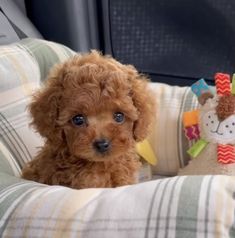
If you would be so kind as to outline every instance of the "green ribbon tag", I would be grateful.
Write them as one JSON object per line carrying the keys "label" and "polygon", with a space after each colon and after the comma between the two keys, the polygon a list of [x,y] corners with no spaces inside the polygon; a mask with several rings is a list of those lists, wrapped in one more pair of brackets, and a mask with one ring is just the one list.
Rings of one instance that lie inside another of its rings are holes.
{"label": "green ribbon tag", "polygon": [[233,74],[232,81],[232,94],[235,95],[235,74]]}
{"label": "green ribbon tag", "polygon": [[208,143],[208,142],[202,139],[198,140],[187,152],[188,154],[194,158],[198,156],[203,149],[205,148]]}

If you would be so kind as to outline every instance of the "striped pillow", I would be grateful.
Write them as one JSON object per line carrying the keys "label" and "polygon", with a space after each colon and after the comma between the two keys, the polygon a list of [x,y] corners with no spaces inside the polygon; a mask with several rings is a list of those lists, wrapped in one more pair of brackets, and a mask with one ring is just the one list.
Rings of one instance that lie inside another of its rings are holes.
{"label": "striped pillow", "polygon": [[17,162],[13,156],[11,154],[4,144],[0,141],[0,165],[1,171],[3,171],[8,174],[19,177],[21,170]]}
{"label": "striped pillow", "polygon": [[[23,166],[26,163],[32,159],[37,151],[38,147],[43,144],[42,138],[29,127],[30,119],[27,110],[27,104],[29,103],[32,92],[40,86],[41,82],[46,76],[49,70],[55,63],[64,61],[76,53],[66,47],[56,43],[35,39],[26,39],[14,44],[0,47],[0,72],[1,76],[0,91],[0,136],[1,147],[6,146],[4,151],[8,150],[10,156],[7,161],[9,162],[9,158],[14,158],[9,165],[11,166],[16,176],[19,175],[19,171]],[[0,156],[0,163],[4,163],[5,157],[2,152]],[[6,170],[6,166],[1,166],[0,171]]]}
{"label": "striped pillow", "polygon": [[235,237],[235,219],[234,215],[235,203],[234,197],[235,191],[235,177],[231,176],[182,176],[157,180],[130,186],[125,186],[113,189],[91,189],[75,190],[60,186],[48,186],[28,181],[24,181],[15,177],[0,173],[0,237],[76,237],[87,238],[91,237],[102,238],[119,237],[124,238],[161,237],[178,238],[200,237],[220,238]]}
{"label": "striped pillow", "polygon": [[152,83],[151,87],[154,92],[156,96],[157,106],[157,119],[153,129],[153,133],[150,137],[150,142],[158,160],[157,165],[153,169],[153,174],[158,175],[169,176],[176,175],[180,167],[184,167],[187,163],[189,159],[189,157],[186,152],[189,147],[193,144],[187,140],[184,134],[182,123],[182,116],[183,112],[192,110],[198,108],[198,102],[196,97],[191,91],[190,87],[186,87],[170,86],[166,84],[156,83]]}

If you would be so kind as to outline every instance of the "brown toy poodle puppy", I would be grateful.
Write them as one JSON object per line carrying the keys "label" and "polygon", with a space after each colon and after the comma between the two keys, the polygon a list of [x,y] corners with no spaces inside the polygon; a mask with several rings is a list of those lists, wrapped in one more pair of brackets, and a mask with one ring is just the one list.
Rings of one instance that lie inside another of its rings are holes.
{"label": "brown toy poodle puppy", "polygon": [[108,56],[103,56],[95,51],[88,54],[75,56],[64,63],[55,66],[51,71],[43,88],[35,94],[32,102],[29,107],[33,119],[32,124],[45,140],[45,144],[37,156],[23,170],[22,177],[31,180],[51,185],[62,185],[77,189],[95,187],[114,187],[136,183],[137,175],[140,164],[135,148],[135,143],[144,140],[148,134],[155,115],[155,99],[147,87],[147,81],[145,77],[137,73],[136,69],[132,66],[122,64]]}

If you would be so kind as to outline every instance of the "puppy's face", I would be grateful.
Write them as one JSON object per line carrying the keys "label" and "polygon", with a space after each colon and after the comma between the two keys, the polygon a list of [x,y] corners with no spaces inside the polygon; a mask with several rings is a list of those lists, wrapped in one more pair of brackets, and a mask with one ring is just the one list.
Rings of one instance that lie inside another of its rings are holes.
{"label": "puppy's face", "polygon": [[77,79],[77,87],[72,87],[68,84],[64,89],[63,97],[60,102],[60,110],[58,120],[58,124],[63,131],[65,139],[69,149],[70,153],[80,158],[97,161],[105,160],[116,157],[133,148],[135,143],[133,131],[134,122],[137,120],[138,116],[137,110],[133,103],[130,93],[131,88],[127,80],[126,83],[122,82],[122,88],[116,87],[117,81],[124,81],[121,76],[116,74],[116,77],[98,81],[87,78],[87,82],[83,84],[79,84],[79,75]]}
{"label": "puppy's face", "polygon": [[135,142],[145,139],[148,133],[155,114],[155,99],[147,87],[147,80],[143,75],[139,75],[134,67],[121,64],[110,57],[105,57],[94,51],[92,53],[81,56],[77,56],[60,65],[54,67],[48,77],[46,84],[42,90],[36,93],[29,108],[33,119],[32,123],[40,134],[48,140],[46,142],[59,149],[62,146],[66,146],[71,154],[83,159],[98,161],[106,160],[120,155],[134,149]]}

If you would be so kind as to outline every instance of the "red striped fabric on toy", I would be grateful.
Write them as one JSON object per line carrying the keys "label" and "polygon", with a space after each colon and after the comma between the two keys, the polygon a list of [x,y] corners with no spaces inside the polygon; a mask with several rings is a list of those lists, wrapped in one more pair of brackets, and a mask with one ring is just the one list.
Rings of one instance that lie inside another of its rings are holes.
{"label": "red striped fabric on toy", "polygon": [[234,163],[235,161],[235,146],[231,145],[226,145],[218,144],[217,147],[217,158],[218,162],[225,164],[227,164]]}
{"label": "red striped fabric on toy", "polygon": [[215,75],[215,81],[217,93],[219,95],[229,95],[231,94],[230,83],[230,76],[229,74],[217,73]]}

